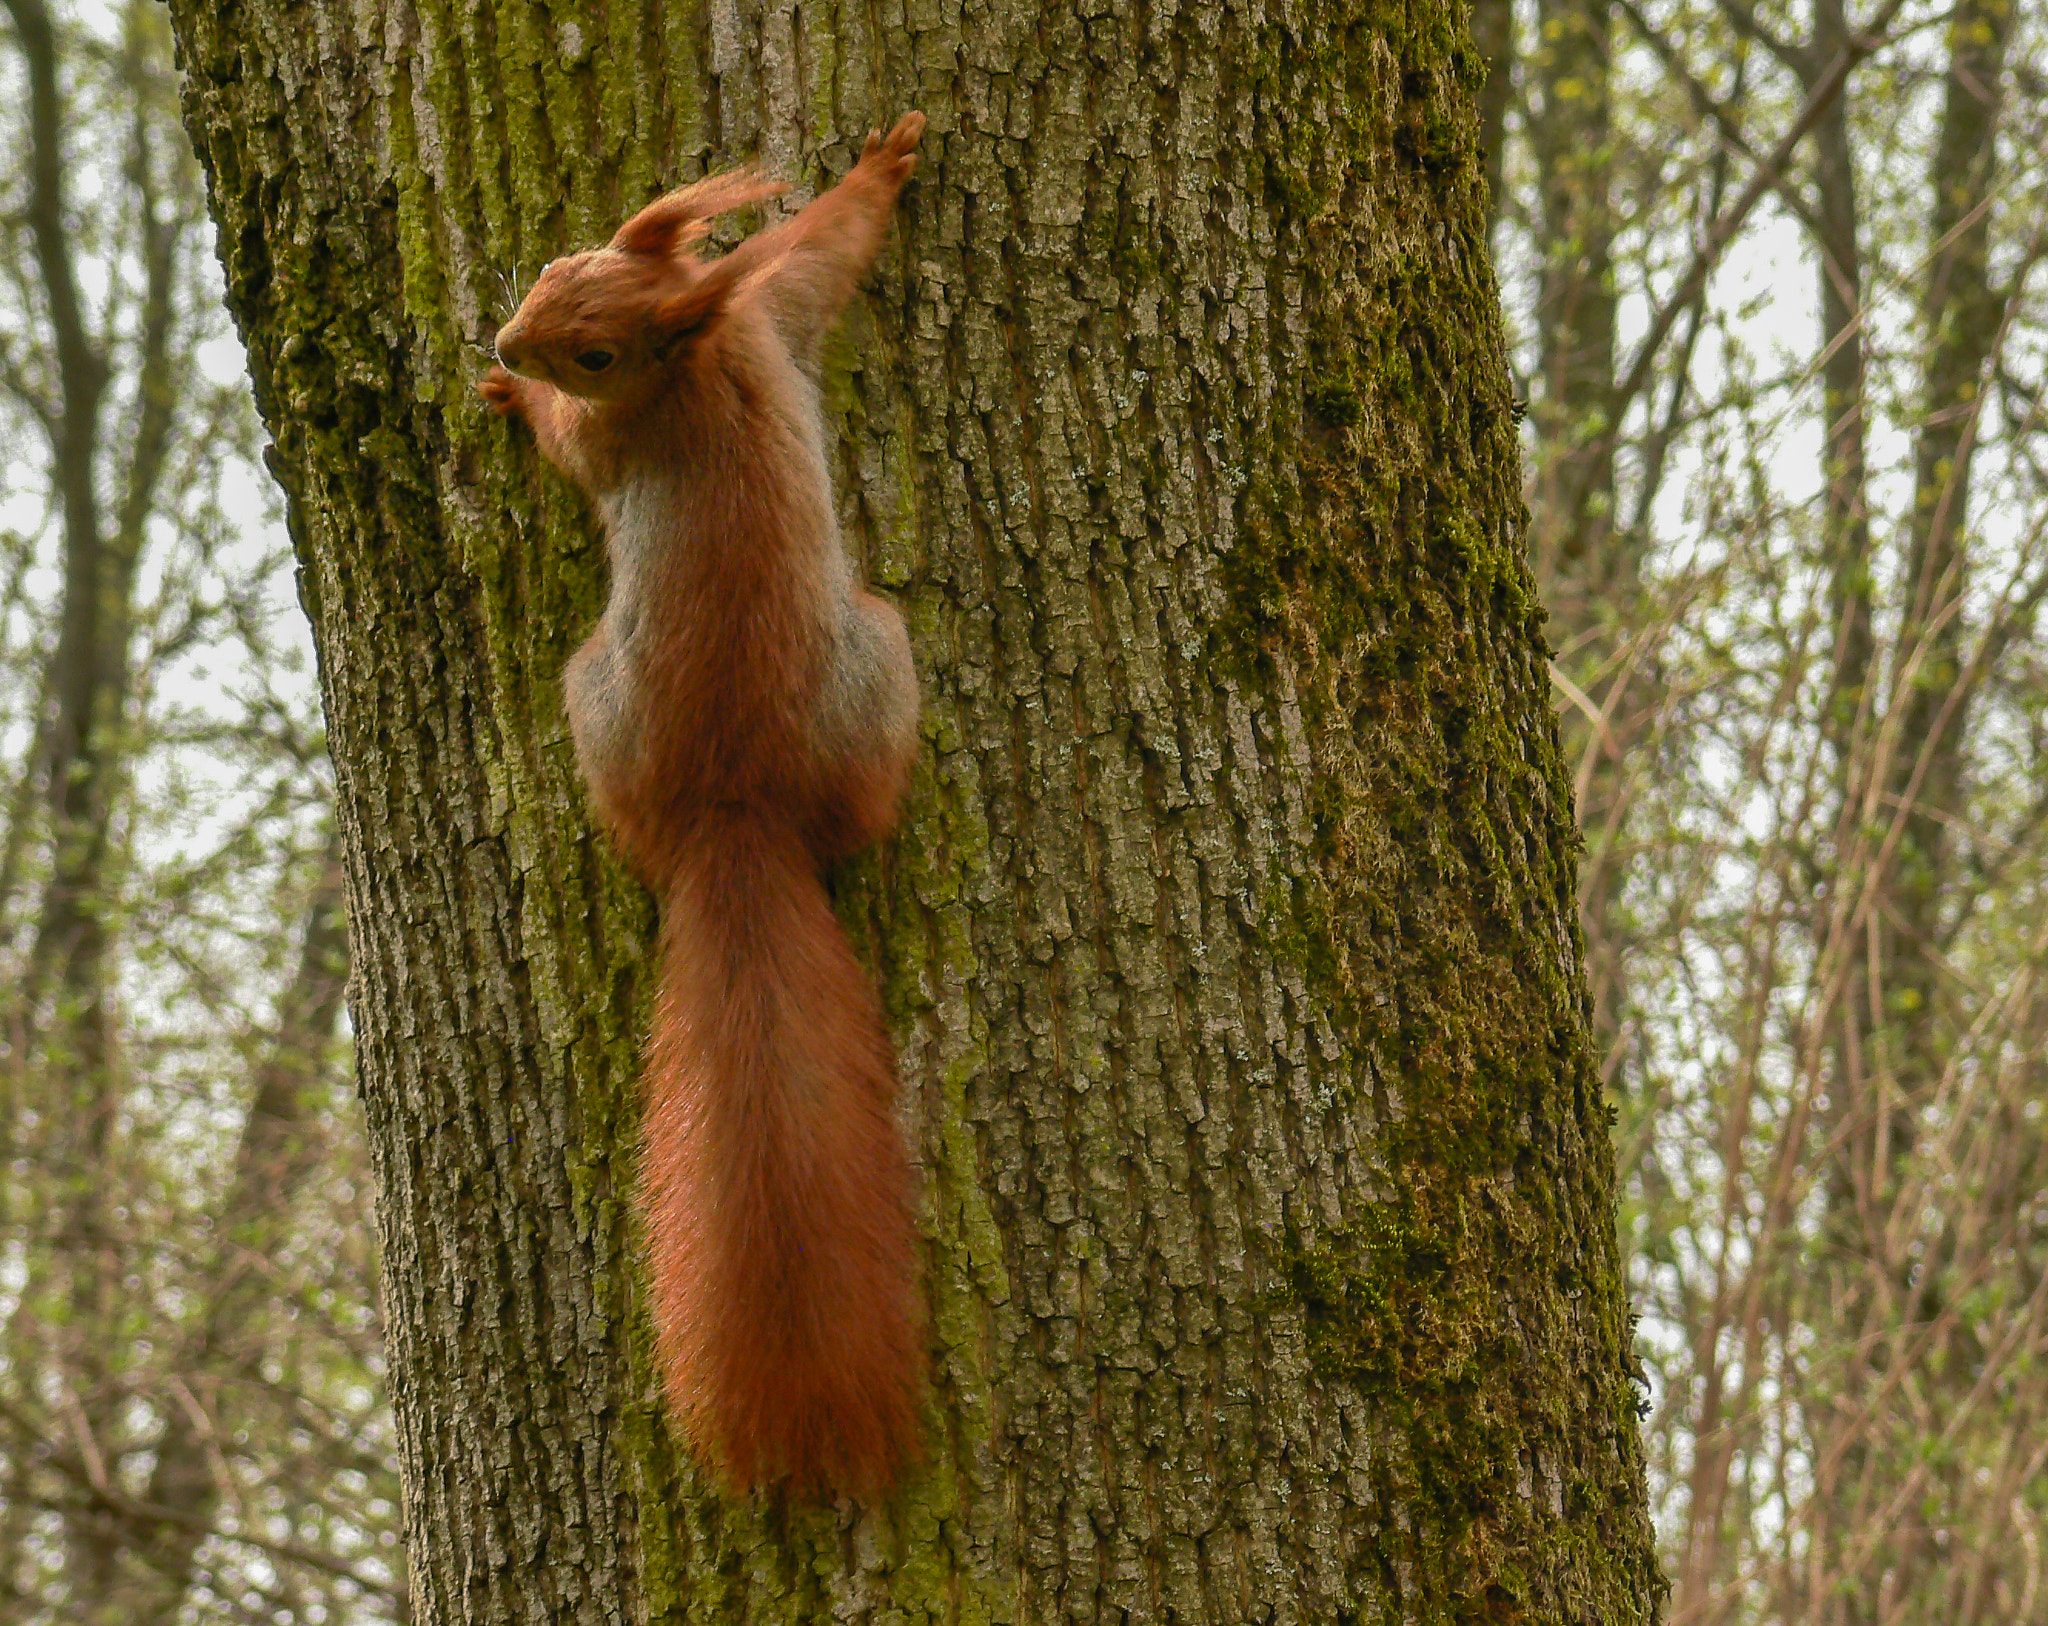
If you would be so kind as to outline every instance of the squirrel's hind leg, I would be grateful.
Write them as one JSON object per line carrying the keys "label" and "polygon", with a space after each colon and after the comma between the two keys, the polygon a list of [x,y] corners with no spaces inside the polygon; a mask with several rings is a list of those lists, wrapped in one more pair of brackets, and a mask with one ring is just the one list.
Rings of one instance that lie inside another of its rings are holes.
{"label": "squirrel's hind leg", "polygon": [[844,600],[835,649],[817,716],[819,757],[828,795],[827,828],[819,833],[828,858],[843,856],[872,845],[895,827],[902,789],[917,749],[918,690],[908,637],[902,618],[891,604],[857,589]]}
{"label": "squirrel's hind leg", "polygon": [[593,807],[635,859],[646,862],[631,824],[631,813],[640,799],[634,794],[644,773],[642,725],[627,675],[612,646],[609,625],[602,619],[594,633],[572,656],[564,672],[564,701],[580,770]]}

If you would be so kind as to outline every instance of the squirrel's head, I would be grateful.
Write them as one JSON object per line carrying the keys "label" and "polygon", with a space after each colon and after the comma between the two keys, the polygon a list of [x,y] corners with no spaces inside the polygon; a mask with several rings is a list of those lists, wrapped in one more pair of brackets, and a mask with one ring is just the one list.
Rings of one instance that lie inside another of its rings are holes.
{"label": "squirrel's head", "polygon": [[624,224],[607,247],[563,257],[547,264],[513,317],[499,330],[494,344],[499,361],[514,374],[545,381],[570,394],[597,400],[619,398],[666,369],[684,345],[715,322],[741,285],[739,276],[698,260],[692,249],[716,215],[781,193],[785,187],[740,169],[711,177],[657,199]]}

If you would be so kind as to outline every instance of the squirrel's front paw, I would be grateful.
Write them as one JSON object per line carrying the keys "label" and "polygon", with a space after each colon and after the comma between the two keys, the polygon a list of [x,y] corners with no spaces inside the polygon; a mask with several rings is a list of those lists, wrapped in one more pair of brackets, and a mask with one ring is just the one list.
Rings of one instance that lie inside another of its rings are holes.
{"label": "squirrel's front paw", "polygon": [[492,410],[502,416],[519,416],[521,409],[519,380],[501,364],[494,364],[487,374],[477,383],[478,392]]}
{"label": "squirrel's front paw", "polygon": [[878,129],[868,134],[859,163],[860,168],[873,170],[879,177],[898,187],[906,182],[916,165],[915,150],[927,126],[926,117],[920,111],[903,114],[885,138]]}

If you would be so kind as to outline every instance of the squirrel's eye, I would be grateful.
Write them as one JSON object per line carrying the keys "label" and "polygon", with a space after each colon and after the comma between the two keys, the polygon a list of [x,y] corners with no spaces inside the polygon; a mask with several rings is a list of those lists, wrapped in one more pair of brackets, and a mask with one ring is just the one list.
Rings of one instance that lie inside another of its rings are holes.
{"label": "squirrel's eye", "polygon": [[602,350],[591,350],[578,355],[575,360],[579,368],[592,373],[600,372],[607,368],[614,359],[612,353]]}

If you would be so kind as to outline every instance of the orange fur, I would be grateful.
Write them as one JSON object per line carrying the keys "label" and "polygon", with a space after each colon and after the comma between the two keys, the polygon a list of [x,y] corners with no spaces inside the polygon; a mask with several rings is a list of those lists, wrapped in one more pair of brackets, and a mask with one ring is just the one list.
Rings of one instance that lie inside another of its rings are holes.
{"label": "orange fur", "polygon": [[498,337],[499,361],[479,387],[495,410],[527,420],[545,454],[580,483],[604,513],[613,566],[611,602],[565,674],[569,716],[592,805],[663,902],[661,987],[647,1050],[641,1207],[647,1237],[660,1350],[671,1405],[696,1446],[739,1488],[782,1483],[801,1495],[881,1491],[915,1450],[923,1333],[910,1166],[894,1116],[894,1063],[876,999],[830,908],[822,868],[889,832],[915,745],[916,687],[900,617],[854,582],[837,534],[815,378],[821,340],[877,251],[925,124],[914,112],[869,142],[851,174],[801,212],[708,264],[689,252],[709,217],[780,190],[738,171],[666,195],[626,223],[608,247],[552,263]]}

